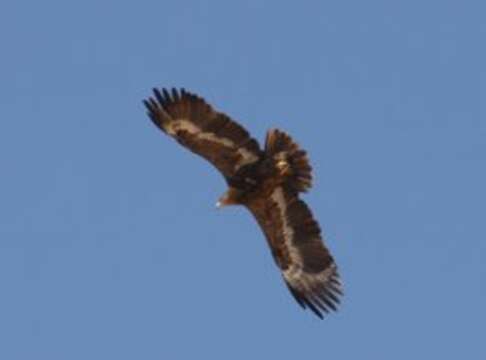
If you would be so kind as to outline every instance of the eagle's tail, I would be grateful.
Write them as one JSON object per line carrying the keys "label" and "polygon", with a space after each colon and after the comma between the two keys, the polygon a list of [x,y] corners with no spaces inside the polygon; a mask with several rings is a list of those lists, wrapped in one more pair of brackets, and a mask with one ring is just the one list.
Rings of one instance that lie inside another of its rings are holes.
{"label": "eagle's tail", "polygon": [[275,160],[275,166],[281,173],[287,177],[286,181],[287,185],[297,191],[305,192],[312,186],[312,169],[306,152],[300,148],[292,139],[289,135],[284,132],[277,129],[272,129],[267,132],[265,144],[265,151],[267,155]]}

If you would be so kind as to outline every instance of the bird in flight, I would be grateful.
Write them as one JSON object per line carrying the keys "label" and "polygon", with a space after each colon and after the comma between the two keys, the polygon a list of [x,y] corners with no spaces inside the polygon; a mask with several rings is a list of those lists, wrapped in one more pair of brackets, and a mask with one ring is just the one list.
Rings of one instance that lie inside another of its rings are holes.
{"label": "bird in flight", "polygon": [[217,111],[202,98],[183,89],[153,89],[153,96],[144,101],[148,115],[156,126],[183,146],[212,163],[223,175],[228,185],[228,189],[218,201],[217,206],[240,205],[245,206],[254,216],[265,236],[276,264],[280,268],[285,283],[295,299],[304,309],[308,308],[322,319],[324,314],[336,310],[342,295],[342,289],[336,263],[323,241],[320,228],[305,202],[299,198],[299,193],[308,191],[312,184],[312,170],[306,152],[299,147],[287,133],[277,129],[268,130],[263,149],[258,143],[243,127],[223,113]]}

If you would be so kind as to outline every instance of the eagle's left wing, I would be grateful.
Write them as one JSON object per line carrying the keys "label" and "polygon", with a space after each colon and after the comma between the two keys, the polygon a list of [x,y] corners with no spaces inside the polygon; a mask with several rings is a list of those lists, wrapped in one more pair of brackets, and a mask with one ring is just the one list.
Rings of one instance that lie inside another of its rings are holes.
{"label": "eagle's left wing", "polygon": [[178,92],[175,88],[170,92],[165,89],[160,90],[154,89],[154,96],[144,101],[149,116],[152,120],[161,130],[177,140],[181,144],[193,152],[203,157],[209,161],[228,179],[235,175],[243,166],[257,162],[260,158],[262,153],[256,140],[252,138],[244,128],[224,114],[216,111],[201,98],[182,89]]}
{"label": "eagle's left wing", "polygon": [[249,209],[255,217],[266,237],[274,258],[281,271],[288,288],[295,299],[303,308],[309,307],[316,315],[322,318],[324,312],[337,309],[342,291],[336,263],[323,242],[319,225],[314,219],[307,205],[300,199],[295,191],[281,186],[276,188],[269,198],[259,200],[247,205]]}

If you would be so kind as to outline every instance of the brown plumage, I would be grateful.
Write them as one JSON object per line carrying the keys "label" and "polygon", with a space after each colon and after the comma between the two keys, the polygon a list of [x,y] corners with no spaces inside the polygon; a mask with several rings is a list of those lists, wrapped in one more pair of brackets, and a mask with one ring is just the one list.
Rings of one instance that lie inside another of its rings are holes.
{"label": "brown plumage", "polygon": [[323,243],[319,226],[308,207],[299,197],[299,192],[307,192],[312,184],[312,170],[306,153],[284,132],[274,129],[268,131],[263,151],[245,129],[225,115],[216,111],[201,98],[182,89],[163,90],[154,89],[154,96],[144,101],[149,116],[157,127],[191,151],[207,159],[223,174],[229,186],[228,190],[221,198],[217,205],[244,205],[253,214],[265,235],[275,261],[281,270],[285,282],[296,301],[304,308],[309,308],[322,319],[324,313],[337,309],[342,293],[337,267],[330,253]]}

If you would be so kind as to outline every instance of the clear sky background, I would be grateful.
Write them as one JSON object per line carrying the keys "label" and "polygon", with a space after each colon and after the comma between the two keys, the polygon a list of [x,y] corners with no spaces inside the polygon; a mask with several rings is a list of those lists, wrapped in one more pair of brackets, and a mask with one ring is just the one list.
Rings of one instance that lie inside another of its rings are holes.
{"label": "clear sky background", "polygon": [[[130,359],[453,359],[482,360],[486,359],[486,112],[486,30],[484,1],[276,1],[52,1],[19,1],[2,1],[0,13],[0,358],[65,360]],[[215,201],[226,187],[222,177],[208,164],[165,137],[150,122],[141,103],[153,86],[182,86],[196,92],[241,123],[261,141],[270,126],[287,130],[310,154],[316,177],[314,189],[305,197],[325,231],[326,239],[340,267],[347,295],[339,312],[321,320],[297,306],[282,282],[260,230],[245,208],[214,209]]]}

